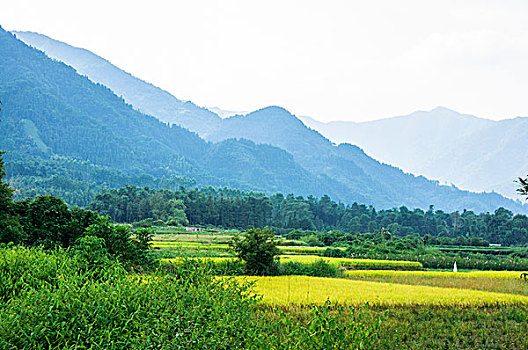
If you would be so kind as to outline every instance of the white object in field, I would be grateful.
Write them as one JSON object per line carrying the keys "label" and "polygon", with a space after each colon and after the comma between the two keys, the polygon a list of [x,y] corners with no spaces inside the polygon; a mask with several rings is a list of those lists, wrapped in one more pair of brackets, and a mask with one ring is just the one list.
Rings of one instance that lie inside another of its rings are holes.
{"label": "white object in field", "polygon": [[453,272],[458,272],[457,265],[456,261],[455,260],[454,265]]}

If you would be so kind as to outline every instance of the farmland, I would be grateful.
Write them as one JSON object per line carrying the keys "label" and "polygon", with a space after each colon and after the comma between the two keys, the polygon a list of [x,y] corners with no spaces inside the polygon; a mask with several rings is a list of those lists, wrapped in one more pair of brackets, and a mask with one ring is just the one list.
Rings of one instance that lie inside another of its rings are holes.
{"label": "farmland", "polygon": [[335,303],[356,306],[360,306],[366,304],[385,307],[426,305],[433,306],[445,306],[478,307],[494,305],[528,305],[528,296],[512,294],[488,292],[465,289],[454,289],[416,285],[408,285],[393,283],[360,281],[334,278],[328,278],[301,276],[251,277],[244,276],[237,278],[246,281],[255,281],[255,292],[263,295],[263,302],[273,305],[302,304],[324,303],[327,299]]}
{"label": "farmland", "polygon": [[[234,230],[215,232],[199,232],[192,234],[185,232],[178,232],[173,229],[161,227],[163,228],[156,228],[157,233],[153,237],[152,247],[157,250],[161,256],[169,258],[183,255],[197,257],[203,256],[212,257],[223,257],[234,256],[232,252],[229,252],[229,247],[228,243],[232,236],[240,232]],[[296,246],[282,245],[278,247],[283,254],[307,254],[316,256],[323,253],[326,249],[325,247],[301,246]],[[287,245],[287,240],[283,242]],[[346,248],[339,248],[338,249],[343,250]]]}
{"label": "farmland", "polygon": [[[335,327],[333,332],[339,334],[346,328],[361,329],[353,336],[363,339],[365,348],[396,349],[451,348],[454,343],[459,348],[527,348],[528,344],[521,334],[528,331],[528,283],[519,278],[521,271],[502,271],[464,270],[457,272],[424,269],[420,262],[414,261],[357,258],[339,258],[322,256],[322,247],[297,247],[293,254],[281,247],[279,258],[282,273],[292,272],[285,267],[292,265],[305,267],[301,277],[298,270],[292,269],[295,275],[271,276],[240,276],[241,272],[229,269],[237,265],[237,260],[229,250],[225,236],[213,241],[199,235],[192,237],[181,236],[180,250],[187,256],[193,256],[199,246],[201,257],[191,258],[226,269],[220,274],[229,275],[229,271],[237,277],[217,277],[242,283],[251,282],[253,291],[262,298],[258,305],[258,313],[268,325],[268,349],[299,349],[304,346],[300,343],[291,340],[294,333],[307,344],[311,338],[301,331],[309,329],[312,322],[323,314],[326,319],[326,327]],[[319,278],[309,267],[321,262],[335,267],[334,274]],[[156,237],[155,245],[166,250],[168,239],[164,241]],[[166,264],[182,263],[185,259],[164,259]],[[366,332],[376,333],[375,337],[360,338]],[[216,254],[222,246],[225,255]],[[359,324],[373,328],[358,328]]]}

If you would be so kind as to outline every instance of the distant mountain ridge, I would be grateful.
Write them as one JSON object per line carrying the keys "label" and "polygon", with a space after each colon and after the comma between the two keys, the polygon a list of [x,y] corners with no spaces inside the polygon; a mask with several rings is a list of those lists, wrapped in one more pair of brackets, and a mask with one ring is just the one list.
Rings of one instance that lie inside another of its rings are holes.
{"label": "distant mountain ridge", "polygon": [[[518,202],[508,200],[494,193],[478,194],[460,190],[405,173],[394,167],[382,164],[368,156],[358,147],[345,144],[336,146],[318,132],[306,127],[303,122],[281,107],[268,107],[243,116],[239,115],[223,119],[214,114],[214,121],[203,127],[201,116],[194,118],[194,113],[200,113],[201,109],[186,109],[185,117],[180,118],[181,114],[174,114],[172,123],[189,128],[213,143],[196,143],[202,145],[194,152],[192,144],[184,145],[169,138],[164,143],[177,145],[191,153],[181,159],[190,163],[185,169],[196,169],[183,174],[194,177],[198,168],[198,174],[207,173],[198,177],[198,183],[205,183],[209,177],[213,183],[221,183],[253,189],[319,195],[324,192],[336,200],[348,203],[355,201],[373,205],[378,208],[387,208],[401,206],[427,208],[433,203],[437,208],[451,211],[469,209],[478,212],[492,211],[502,205],[517,212],[524,212],[528,210]],[[131,89],[139,96],[154,95],[148,105],[144,99],[136,99],[132,105],[139,110],[162,110],[155,101],[165,100],[167,92],[140,81],[112,66],[112,74],[102,75],[97,78],[87,77],[108,87],[120,85],[115,81],[125,76],[134,81],[120,86],[121,96],[131,96]],[[60,50],[54,49],[56,59],[61,60],[59,54],[68,56],[70,64],[91,65],[82,62],[87,56],[89,61],[106,61],[96,56],[78,55],[65,44],[60,42]],[[154,133],[143,136],[152,142],[160,142]],[[53,46],[54,40],[46,37],[46,45]],[[251,169],[254,164],[258,164],[260,170]],[[152,114],[164,122],[163,117]],[[259,162],[247,161],[253,158]],[[192,128],[184,124],[193,124]],[[35,42],[29,43],[38,47]]]}
{"label": "distant mountain ridge", "polygon": [[431,111],[419,111],[406,116],[396,117],[361,123],[347,122],[336,122],[322,123],[308,117],[300,118],[309,126],[319,131],[334,142],[354,142],[375,158],[402,168],[412,173],[419,174],[477,192],[494,190],[510,198],[518,198],[516,191],[517,185],[514,181],[519,177],[528,174],[528,118],[519,118],[495,121],[459,113],[439,106]]}
{"label": "distant mountain ridge", "polygon": [[15,36],[27,44],[45,52],[51,58],[59,60],[76,69],[79,74],[86,76],[94,82],[103,84],[109,88],[117,95],[123,97],[125,101],[145,114],[152,115],[165,122],[182,126],[201,135],[207,135],[208,130],[215,127],[215,124],[219,122],[220,118],[217,114],[205,108],[200,107],[189,101],[182,101],[167,92],[124,71],[119,69],[106,60],[85,49],[73,47],[67,44],[33,32],[15,32]]}
{"label": "distant mountain ridge", "polygon": [[[112,183],[121,183],[126,179],[135,179],[140,183],[171,184],[175,186],[193,183],[202,186],[227,186],[257,191],[323,195],[328,192],[337,197],[344,191],[334,191],[327,180],[318,178],[297,164],[291,155],[276,147],[261,145],[248,141],[227,141],[214,144],[204,140],[194,133],[175,125],[170,126],[153,117],[135,110],[105,86],[94,83],[61,62],[52,60],[42,52],[28,46],[0,28],[0,97],[3,104],[0,139],[0,149],[7,150],[6,165],[11,180],[29,185],[40,183],[50,191],[67,186],[81,185],[87,188]],[[211,162],[219,153],[224,155],[223,162]],[[237,155],[225,159],[228,154]]]}

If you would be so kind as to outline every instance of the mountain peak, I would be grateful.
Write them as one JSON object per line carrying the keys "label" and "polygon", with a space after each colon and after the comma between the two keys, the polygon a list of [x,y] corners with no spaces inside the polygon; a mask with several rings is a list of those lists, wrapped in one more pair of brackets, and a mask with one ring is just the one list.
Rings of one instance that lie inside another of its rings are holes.
{"label": "mountain peak", "polygon": [[431,110],[430,112],[446,112],[460,114],[460,113],[446,107],[441,106],[437,106],[437,107]]}
{"label": "mountain peak", "polygon": [[277,114],[283,114],[292,115],[289,111],[282,107],[274,105],[266,107],[265,107],[254,112],[253,113],[261,112]]}

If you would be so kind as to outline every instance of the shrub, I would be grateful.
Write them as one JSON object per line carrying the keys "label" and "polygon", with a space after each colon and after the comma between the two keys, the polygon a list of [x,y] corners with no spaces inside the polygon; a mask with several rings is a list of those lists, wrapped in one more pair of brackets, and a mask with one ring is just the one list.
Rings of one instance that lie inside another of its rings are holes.
{"label": "shrub", "polygon": [[150,251],[149,242],[152,236],[152,232],[148,229],[137,229],[137,240],[133,240],[133,233],[130,228],[122,225],[118,225],[111,223],[109,217],[98,217],[93,224],[88,227],[85,232],[86,235],[104,239],[104,247],[109,254],[117,258],[128,267],[153,267],[156,263],[156,259]]}
{"label": "shrub", "polygon": [[27,237],[20,222],[15,217],[4,215],[0,215],[0,243],[9,243],[11,242],[15,244],[21,244],[25,241]]}
{"label": "shrub", "polygon": [[323,256],[326,257],[332,257],[341,258],[348,257],[349,255],[345,250],[334,248],[328,248],[323,252]]}
{"label": "shrub", "polygon": [[271,229],[257,229],[259,228],[247,230],[243,235],[235,235],[230,243],[231,248],[233,249],[239,259],[245,262],[246,274],[253,275],[266,275],[275,274],[277,270],[277,265],[274,259],[274,257],[280,253],[277,247],[278,241]]}
{"label": "shrub", "polygon": [[303,263],[292,261],[287,262],[279,264],[279,275],[302,275],[318,277],[340,277],[340,272],[338,267],[327,262],[322,259],[318,259],[312,263]]}

